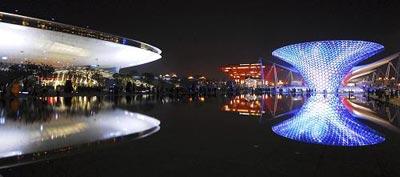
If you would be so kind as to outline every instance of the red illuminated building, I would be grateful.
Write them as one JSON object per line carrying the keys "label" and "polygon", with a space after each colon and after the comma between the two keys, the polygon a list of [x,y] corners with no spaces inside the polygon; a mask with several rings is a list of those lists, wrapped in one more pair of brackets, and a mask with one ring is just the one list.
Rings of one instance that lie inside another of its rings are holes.
{"label": "red illuminated building", "polygon": [[[284,85],[293,80],[293,73],[285,68],[278,67],[274,64],[268,65],[262,65],[259,63],[255,63],[253,64],[247,64],[231,65],[220,67],[221,71],[228,75],[230,79],[234,81],[239,84],[254,85],[254,86],[265,85],[273,86],[275,85]],[[262,76],[264,73],[264,77]]]}

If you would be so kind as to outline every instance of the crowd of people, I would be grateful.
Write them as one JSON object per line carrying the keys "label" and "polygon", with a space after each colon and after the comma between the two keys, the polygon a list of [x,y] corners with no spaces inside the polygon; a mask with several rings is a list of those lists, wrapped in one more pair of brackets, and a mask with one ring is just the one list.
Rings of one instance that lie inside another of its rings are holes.
{"label": "crowd of people", "polygon": [[367,91],[367,95],[369,96],[373,95],[375,96],[380,100],[388,102],[391,98],[399,98],[400,94],[400,90],[391,88],[379,88],[375,89],[368,89]]}

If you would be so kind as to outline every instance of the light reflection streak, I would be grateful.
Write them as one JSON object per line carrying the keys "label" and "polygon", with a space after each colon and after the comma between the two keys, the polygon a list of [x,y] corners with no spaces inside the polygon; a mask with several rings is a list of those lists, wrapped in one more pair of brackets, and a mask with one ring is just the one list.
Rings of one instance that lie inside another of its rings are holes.
{"label": "light reflection streak", "polygon": [[261,117],[266,114],[270,114],[273,118],[277,118],[297,111],[302,104],[304,100],[303,96],[298,96],[284,97],[281,95],[272,96],[264,95],[259,96],[247,94],[248,95],[242,95],[233,97],[232,99],[227,102],[222,106],[221,110],[227,112],[236,112],[240,115],[253,116],[259,116]]}
{"label": "light reflection streak", "polygon": [[349,99],[345,98],[341,100],[342,101],[345,107],[349,110],[352,115],[361,119],[364,119],[369,121],[386,128],[397,133],[400,133],[400,129],[397,127],[393,125],[388,121],[383,118],[374,111],[366,107],[362,106],[350,101]]}
{"label": "light reflection streak", "polygon": [[64,116],[44,122],[36,122],[25,124],[27,123],[15,120],[8,120],[0,128],[0,158],[10,157],[14,156],[39,152],[51,151],[60,148],[69,147],[77,145],[115,138],[144,132],[158,127],[160,123],[159,121],[151,117],[142,114],[115,109],[117,110],[104,110],[90,117],[82,116],[75,116],[72,118],[68,116]]}

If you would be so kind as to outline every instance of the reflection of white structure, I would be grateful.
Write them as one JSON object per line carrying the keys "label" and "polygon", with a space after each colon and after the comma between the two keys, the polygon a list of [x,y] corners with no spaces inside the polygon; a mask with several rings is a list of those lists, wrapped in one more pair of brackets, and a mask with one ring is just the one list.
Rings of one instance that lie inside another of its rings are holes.
{"label": "reflection of white structure", "polygon": [[3,62],[20,63],[27,61],[35,63],[44,63],[59,67],[93,65],[98,65],[102,67],[123,67],[134,66],[154,61],[161,58],[161,50],[147,44],[137,41],[83,28],[33,18],[0,12],[0,57]]}
{"label": "reflection of white structure", "polygon": [[[397,133],[400,133],[400,129],[392,124],[387,119],[391,119],[394,117],[391,117],[390,110],[387,109],[389,113],[387,118],[380,115],[375,111],[359,103],[363,103],[358,100],[350,100],[346,98],[342,101],[344,105],[347,108],[351,114],[358,118],[367,120],[381,126],[386,128]],[[396,115],[397,114],[393,115],[396,116]]]}
{"label": "reflection of white structure", "polygon": [[49,151],[67,147],[99,141],[124,136],[135,134],[137,133],[140,138],[157,130],[160,123],[158,120],[142,114],[129,112],[121,110],[113,110],[101,112],[90,117],[82,116],[72,118],[62,114],[54,119],[48,120],[50,121],[28,123],[19,121],[7,120],[0,126],[0,140],[1,144],[0,149],[0,158],[9,157],[20,155]]}

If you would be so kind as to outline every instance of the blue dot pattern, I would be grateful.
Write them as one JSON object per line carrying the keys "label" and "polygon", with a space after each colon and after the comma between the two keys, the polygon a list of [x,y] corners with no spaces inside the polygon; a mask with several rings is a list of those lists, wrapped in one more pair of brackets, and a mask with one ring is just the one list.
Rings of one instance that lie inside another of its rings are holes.
{"label": "blue dot pattern", "polygon": [[370,57],[383,50],[383,46],[376,43],[364,41],[342,40],[335,40],[333,41],[321,41],[301,43],[283,47],[273,51],[272,55],[285,61],[294,66],[300,73],[303,77],[308,87],[314,89],[318,92],[326,91],[327,92],[337,92],[341,82],[345,76],[351,69],[354,66],[361,61]]}
{"label": "blue dot pattern", "polygon": [[337,146],[361,146],[377,144],[383,142],[385,139],[380,133],[364,124],[350,114],[349,112],[340,101],[339,97],[329,94],[324,97],[323,95],[316,95],[309,98],[303,106],[300,111],[296,113],[294,117],[281,122],[272,127],[273,132],[281,136],[294,140],[307,143]]}

